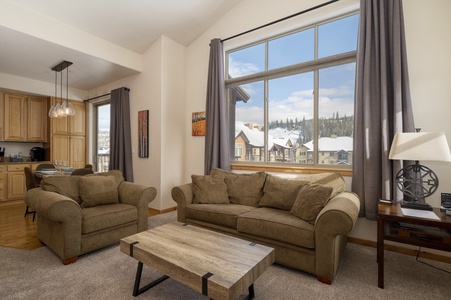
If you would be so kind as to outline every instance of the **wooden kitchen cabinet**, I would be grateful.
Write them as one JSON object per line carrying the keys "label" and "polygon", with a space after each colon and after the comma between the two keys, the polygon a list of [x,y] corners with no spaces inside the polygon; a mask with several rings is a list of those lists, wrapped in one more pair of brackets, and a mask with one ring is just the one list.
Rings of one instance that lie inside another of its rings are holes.
{"label": "wooden kitchen cabinet", "polygon": [[[70,117],[60,118],[51,118],[51,128],[50,133],[57,135],[65,135],[69,134],[73,135],[86,136],[85,125],[86,120],[85,117],[85,103],[77,101],[71,101],[74,107],[75,111],[75,115]],[[52,99],[52,106],[58,100]]]}
{"label": "wooden kitchen cabinet", "polygon": [[26,97],[19,95],[5,94],[1,102],[2,110],[2,123],[3,127],[2,134],[2,140],[6,141],[25,142],[27,138],[26,131],[26,126],[27,122],[26,117]]}
{"label": "wooden kitchen cabinet", "polygon": [[[70,136],[68,135],[54,135],[52,136],[51,145],[51,159],[52,163],[55,163],[55,160],[61,160],[69,162],[70,160]],[[68,165],[72,167],[70,164]]]}
{"label": "wooden kitchen cabinet", "polygon": [[70,142],[70,166],[74,168],[83,168],[86,164],[86,144],[85,139],[87,139],[83,136],[72,136]]}
{"label": "wooden kitchen cabinet", "polygon": [[47,99],[42,97],[29,97],[25,95],[19,95],[3,93],[0,93],[1,98],[0,105],[0,123],[2,127],[0,131],[0,140],[4,141],[21,142],[47,142]]}
{"label": "wooden kitchen cabinet", "polygon": [[24,172],[24,167],[31,167],[33,171],[36,170],[37,167],[41,162],[37,163],[20,163],[16,164],[0,165],[0,206],[17,204],[23,202],[26,191],[26,178]]}
{"label": "wooden kitchen cabinet", "polygon": [[27,142],[47,142],[47,135],[48,137],[47,128],[48,113],[47,104],[47,99],[40,97],[27,97]]}
{"label": "wooden kitchen cabinet", "polygon": [[[73,168],[83,168],[86,163],[86,129],[85,121],[86,123],[85,102],[71,101],[75,110],[75,116],[64,118],[53,118],[50,122],[50,133],[51,137],[50,146],[50,155],[49,159],[53,162],[56,160],[60,160],[67,161],[69,166]],[[52,99],[52,103],[55,103],[55,99]]]}
{"label": "wooden kitchen cabinet", "polygon": [[14,164],[10,165],[7,165],[7,197],[8,201],[13,200],[23,199],[26,192],[26,183],[24,171],[24,167],[31,167],[31,164]]}
{"label": "wooden kitchen cabinet", "polygon": [[5,190],[6,175],[4,172],[6,168],[4,166],[0,166],[0,202],[5,201],[6,199],[5,194],[6,188]]}

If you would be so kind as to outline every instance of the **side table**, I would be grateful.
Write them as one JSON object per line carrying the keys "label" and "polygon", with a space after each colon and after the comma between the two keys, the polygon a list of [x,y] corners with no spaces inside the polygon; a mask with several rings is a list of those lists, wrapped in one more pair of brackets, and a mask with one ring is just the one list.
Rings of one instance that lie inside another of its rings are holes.
{"label": "side table", "polygon": [[378,218],[377,241],[378,282],[378,288],[384,288],[384,240],[388,240],[411,245],[446,251],[451,251],[451,216],[447,216],[445,212],[440,211],[437,207],[432,210],[438,216],[439,220],[430,219],[403,215],[400,205],[395,204],[391,205],[378,204]]}

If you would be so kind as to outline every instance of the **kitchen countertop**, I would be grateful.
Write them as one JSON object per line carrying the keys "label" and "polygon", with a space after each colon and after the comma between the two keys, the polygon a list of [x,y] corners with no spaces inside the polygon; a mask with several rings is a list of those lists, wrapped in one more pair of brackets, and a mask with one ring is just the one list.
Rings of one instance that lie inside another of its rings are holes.
{"label": "kitchen countertop", "polygon": [[20,162],[4,161],[6,162],[1,162],[0,165],[4,165],[19,164],[35,164],[48,163],[52,163],[49,161],[24,161]]}

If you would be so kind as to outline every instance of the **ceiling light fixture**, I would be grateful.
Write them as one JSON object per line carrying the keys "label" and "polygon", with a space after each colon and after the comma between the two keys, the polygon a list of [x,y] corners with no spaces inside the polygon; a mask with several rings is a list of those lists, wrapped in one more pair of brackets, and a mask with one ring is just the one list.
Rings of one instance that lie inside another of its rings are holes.
{"label": "ceiling light fixture", "polygon": [[[71,116],[75,116],[75,111],[73,106],[71,102],[69,101],[68,96],[69,92],[68,84],[69,80],[68,76],[69,72],[69,67],[73,63],[68,61],[64,61],[50,69],[55,72],[55,99],[56,103],[51,107],[48,114],[50,118],[59,118]],[[66,98],[63,102],[63,70],[66,69]],[[61,75],[60,86],[60,98],[58,103],[58,98],[57,94],[58,86],[57,74],[59,71]]]}

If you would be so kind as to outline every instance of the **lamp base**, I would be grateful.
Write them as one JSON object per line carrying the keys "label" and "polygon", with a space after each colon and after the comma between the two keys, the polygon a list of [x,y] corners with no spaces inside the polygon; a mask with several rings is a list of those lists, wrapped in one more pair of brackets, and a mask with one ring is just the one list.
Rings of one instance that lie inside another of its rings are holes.
{"label": "lamp base", "polygon": [[410,201],[404,201],[401,203],[401,207],[404,208],[415,209],[422,210],[426,210],[430,211],[434,210],[432,208],[429,204],[425,203],[416,202]]}

